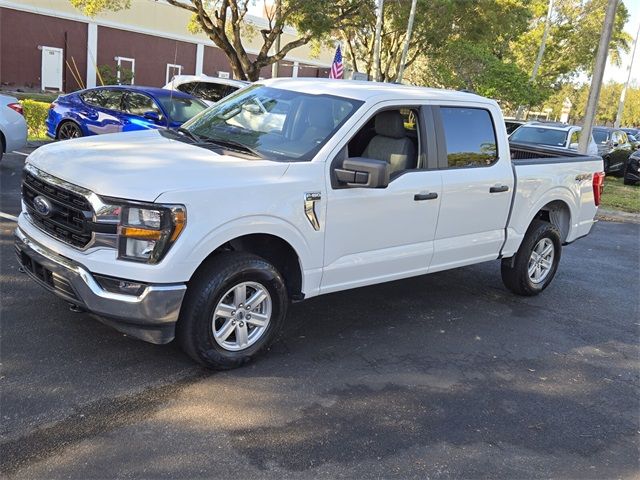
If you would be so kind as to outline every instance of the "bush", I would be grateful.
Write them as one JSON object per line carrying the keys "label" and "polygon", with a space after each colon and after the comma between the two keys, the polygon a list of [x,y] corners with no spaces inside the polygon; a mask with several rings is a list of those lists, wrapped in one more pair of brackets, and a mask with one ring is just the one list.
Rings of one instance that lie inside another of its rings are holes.
{"label": "bush", "polygon": [[48,115],[50,103],[48,103],[26,99],[25,99],[20,101],[23,107],[23,113],[27,123],[28,129],[28,138],[33,140],[42,139],[46,139],[46,128],[45,121]]}

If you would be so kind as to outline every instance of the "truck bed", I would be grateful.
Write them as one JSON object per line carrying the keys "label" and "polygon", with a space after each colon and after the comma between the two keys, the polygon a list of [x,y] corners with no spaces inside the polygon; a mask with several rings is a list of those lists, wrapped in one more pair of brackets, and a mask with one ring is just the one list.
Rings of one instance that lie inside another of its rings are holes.
{"label": "truck bed", "polygon": [[599,156],[584,155],[570,150],[522,143],[510,142],[510,151],[512,163],[516,165],[541,164],[578,162],[595,161],[603,159]]}

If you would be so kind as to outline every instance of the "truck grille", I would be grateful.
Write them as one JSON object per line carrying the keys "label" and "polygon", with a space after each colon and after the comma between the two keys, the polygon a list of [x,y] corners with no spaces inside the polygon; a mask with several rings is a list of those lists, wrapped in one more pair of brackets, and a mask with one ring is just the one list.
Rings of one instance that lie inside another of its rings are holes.
{"label": "truck grille", "polygon": [[[93,210],[88,200],[81,195],[70,191],[61,186],[46,182],[27,171],[23,172],[22,197],[32,222],[39,228],[50,235],[68,244],[78,248],[85,248],[92,239],[92,222]],[[50,212],[45,215],[37,210],[34,201],[39,196],[47,200],[52,207]]]}

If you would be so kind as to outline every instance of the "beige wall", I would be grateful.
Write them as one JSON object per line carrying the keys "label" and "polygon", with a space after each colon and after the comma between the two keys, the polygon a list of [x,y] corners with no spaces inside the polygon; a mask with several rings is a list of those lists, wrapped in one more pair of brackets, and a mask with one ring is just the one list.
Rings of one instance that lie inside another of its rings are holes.
{"label": "beige wall", "polygon": [[[149,0],[132,0],[131,9],[114,12],[106,12],[101,14],[93,19],[86,17],[72,6],[68,0],[0,0],[0,6],[6,6],[48,15],[55,15],[59,17],[85,21],[94,21],[98,24],[135,31],[159,35],[180,40],[200,43],[213,46],[209,38],[203,34],[192,34],[186,29],[191,14],[187,11],[172,6],[161,1]],[[292,50],[285,59],[323,66],[330,66],[334,53],[333,49],[323,49],[318,56],[313,56],[308,45]],[[245,48],[251,53],[257,53],[261,45],[261,35],[256,31],[255,37],[244,40]],[[292,28],[282,35],[282,45],[296,38]],[[253,17],[259,22],[260,18]]]}

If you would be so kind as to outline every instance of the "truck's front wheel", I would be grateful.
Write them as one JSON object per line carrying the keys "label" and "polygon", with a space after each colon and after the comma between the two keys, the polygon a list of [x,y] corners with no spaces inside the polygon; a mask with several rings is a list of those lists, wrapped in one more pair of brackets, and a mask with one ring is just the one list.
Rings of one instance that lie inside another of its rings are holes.
{"label": "truck's front wheel", "polygon": [[501,271],[503,282],[507,288],[518,295],[529,296],[536,295],[544,290],[551,282],[556,272],[559,263],[561,252],[561,245],[560,234],[557,228],[550,223],[542,220],[534,220],[528,230],[517,253],[513,258],[502,259]]}
{"label": "truck's front wheel", "polygon": [[214,257],[198,271],[189,284],[185,301],[177,327],[177,337],[186,353],[201,364],[216,369],[228,369],[241,366],[266,348],[277,335],[285,319],[288,303],[287,289],[282,277],[275,267],[260,257],[240,252],[225,252]]}

